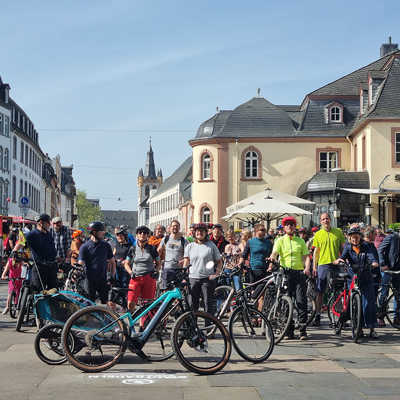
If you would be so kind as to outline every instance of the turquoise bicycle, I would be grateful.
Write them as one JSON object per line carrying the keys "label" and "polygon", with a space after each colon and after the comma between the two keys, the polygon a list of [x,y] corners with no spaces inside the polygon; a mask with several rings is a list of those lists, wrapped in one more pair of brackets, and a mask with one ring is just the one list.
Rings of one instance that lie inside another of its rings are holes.
{"label": "turquoise bicycle", "polygon": [[[128,312],[120,316],[113,311],[102,306],[93,306],[77,311],[65,323],[62,334],[62,342],[65,355],[72,365],[85,372],[99,372],[109,369],[121,359],[127,348],[145,360],[152,361],[160,361],[170,358],[175,354],[179,362],[187,369],[196,373],[206,375],[218,372],[228,363],[231,352],[231,343],[229,334],[223,324],[213,316],[204,312],[191,310],[188,299],[190,288],[188,284],[188,269],[181,269],[176,271],[176,280],[169,285],[171,289],[163,294],[151,303],[132,314]],[[139,322],[140,328],[136,329]]]}

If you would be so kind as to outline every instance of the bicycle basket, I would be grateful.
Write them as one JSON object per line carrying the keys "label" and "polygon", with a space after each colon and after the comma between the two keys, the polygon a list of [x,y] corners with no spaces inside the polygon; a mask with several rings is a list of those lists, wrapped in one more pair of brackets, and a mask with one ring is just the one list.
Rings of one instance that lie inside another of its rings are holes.
{"label": "bicycle basket", "polygon": [[92,302],[92,301],[74,292],[66,291],[61,291],[53,295],[45,295],[41,294],[35,295],[35,313],[39,319],[55,323],[65,323],[68,318],[75,312],[82,308],[96,304]]}

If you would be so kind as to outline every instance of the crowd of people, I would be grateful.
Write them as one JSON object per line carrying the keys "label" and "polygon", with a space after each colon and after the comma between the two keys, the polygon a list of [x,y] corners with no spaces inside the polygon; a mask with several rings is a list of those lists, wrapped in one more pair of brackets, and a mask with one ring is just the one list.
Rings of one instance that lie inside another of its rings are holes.
{"label": "crowd of people", "polygon": [[[288,271],[288,294],[295,299],[299,312],[299,340],[307,340],[307,277],[315,279],[316,295],[316,316],[313,325],[320,326],[324,295],[330,274],[344,263],[359,270],[359,285],[362,297],[364,328],[369,329],[369,338],[378,338],[375,328],[385,326],[380,310],[388,295],[388,282],[393,279],[392,285],[400,290],[400,279],[387,273],[388,270],[400,269],[400,236],[393,232],[384,233],[380,227],[373,227],[362,224],[352,224],[345,232],[332,226],[329,214],[325,213],[320,216],[320,226],[310,229],[298,227],[295,217],[284,217],[279,227],[267,229],[263,223],[257,224],[250,230],[224,232],[220,224],[192,224],[187,235],[182,234],[179,220],[173,220],[168,227],[156,226],[153,233],[147,226],[138,226],[134,236],[123,226],[115,228],[114,236],[106,232],[104,224],[98,221],[91,223],[87,229],[88,239],[83,230],[72,231],[63,225],[61,218],[52,218],[43,213],[38,219],[36,226],[24,231],[18,226],[13,227],[3,244],[7,259],[1,278],[9,280],[9,293],[20,290],[22,281],[17,279],[20,275],[25,252],[29,251],[37,266],[32,272],[31,284],[38,290],[56,288],[56,274],[62,264],[80,264],[86,268],[88,298],[113,307],[109,294],[110,282],[119,287],[128,288],[127,304],[130,311],[134,310],[140,299],[154,299],[158,283],[159,290],[166,290],[169,283],[174,281],[177,269],[190,265],[189,276],[192,306],[197,311],[202,297],[206,312],[216,314],[215,286],[223,267],[223,259],[225,268],[241,267],[243,274],[233,276],[233,284],[236,289],[242,288],[242,278],[255,282],[265,277],[273,271],[277,262]],[[287,335],[288,340],[295,338],[294,325],[290,325]],[[399,313],[395,315],[395,324],[400,325]],[[9,301],[2,314],[8,312]],[[208,268],[211,262],[214,268]],[[262,305],[260,298],[259,310]]]}

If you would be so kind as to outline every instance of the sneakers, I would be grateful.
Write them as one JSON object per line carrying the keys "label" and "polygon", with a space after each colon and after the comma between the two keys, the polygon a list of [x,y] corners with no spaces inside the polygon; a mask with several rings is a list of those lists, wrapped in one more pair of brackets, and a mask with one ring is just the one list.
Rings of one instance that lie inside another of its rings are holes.
{"label": "sneakers", "polygon": [[5,307],[3,311],[2,310],[2,315],[6,315],[9,311],[9,307]]}
{"label": "sneakers", "polygon": [[321,317],[318,313],[315,317],[315,318],[313,322],[312,326],[316,327],[320,327],[321,323]]}
{"label": "sneakers", "polygon": [[306,332],[300,332],[300,335],[299,340],[307,340],[308,337]]}
{"label": "sneakers", "polygon": [[378,339],[379,336],[378,336],[377,332],[373,329],[371,329],[369,336],[370,338],[374,339]]}

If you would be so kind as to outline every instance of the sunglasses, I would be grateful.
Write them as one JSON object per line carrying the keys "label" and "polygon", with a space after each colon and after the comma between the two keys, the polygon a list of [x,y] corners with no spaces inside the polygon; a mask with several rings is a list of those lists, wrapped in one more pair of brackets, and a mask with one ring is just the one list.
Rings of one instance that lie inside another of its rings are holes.
{"label": "sunglasses", "polygon": [[148,235],[149,233],[144,231],[140,231],[136,234],[143,234]]}

